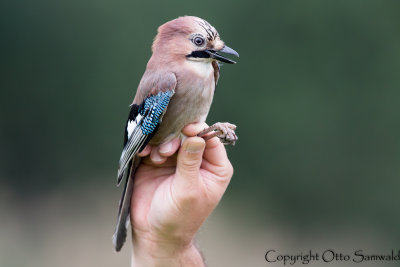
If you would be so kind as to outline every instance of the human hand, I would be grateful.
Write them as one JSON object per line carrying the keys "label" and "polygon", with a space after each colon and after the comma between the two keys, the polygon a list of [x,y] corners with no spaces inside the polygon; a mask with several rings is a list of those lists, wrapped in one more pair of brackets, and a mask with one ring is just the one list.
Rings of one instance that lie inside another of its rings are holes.
{"label": "human hand", "polygon": [[[149,146],[139,155],[143,156],[150,155],[144,158],[135,175],[133,194],[131,205],[131,218],[133,233],[133,255],[132,266],[204,266],[201,254],[193,244],[195,235],[202,224],[219,202],[226,189],[233,174],[233,168],[227,157],[224,146],[216,137],[205,142],[202,138],[196,137],[197,133],[208,126],[204,123],[187,125],[182,131],[188,137],[183,143],[177,154],[173,154],[179,147],[180,141],[172,140],[170,144],[151,149]],[[162,149],[163,146],[169,146],[170,150]]]}

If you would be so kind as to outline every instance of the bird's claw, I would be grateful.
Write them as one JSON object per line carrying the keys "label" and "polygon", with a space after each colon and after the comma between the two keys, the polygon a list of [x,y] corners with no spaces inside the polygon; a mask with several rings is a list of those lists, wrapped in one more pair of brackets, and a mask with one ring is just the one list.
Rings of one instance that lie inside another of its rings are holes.
{"label": "bird's claw", "polygon": [[[235,143],[238,139],[237,135],[235,133],[236,127],[237,129],[236,125],[228,123],[227,122],[223,123],[218,122],[198,133],[197,136],[204,138],[206,140],[208,140],[216,136],[217,136],[224,145],[235,145]],[[207,134],[211,132],[213,133],[209,134]]]}

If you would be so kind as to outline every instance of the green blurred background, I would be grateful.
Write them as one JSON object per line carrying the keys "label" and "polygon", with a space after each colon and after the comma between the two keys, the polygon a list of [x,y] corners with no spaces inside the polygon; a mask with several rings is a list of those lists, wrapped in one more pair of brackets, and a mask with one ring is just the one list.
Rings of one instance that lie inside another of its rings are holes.
{"label": "green blurred background", "polygon": [[158,25],[184,14],[202,17],[216,27],[224,41],[241,54],[238,65],[224,66],[208,122],[227,121],[237,124],[239,140],[236,146],[227,149],[236,173],[222,202],[198,235],[199,244],[211,266],[265,266],[264,253],[270,247],[286,253],[333,248],[348,254],[359,248],[376,253],[399,249],[400,233],[399,197],[400,151],[400,90],[400,2],[396,1],[218,1],[174,1],[152,2],[95,0],[47,1],[2,0],[0,6],[1,52],[0,159],[0,266],[128,266],[130,257],[129,246],[120,254],[114,254],[111,242],[120,191],[115,185],[117,164],[122,146],[123,128],[135,90],[151,53],[150,47]]}

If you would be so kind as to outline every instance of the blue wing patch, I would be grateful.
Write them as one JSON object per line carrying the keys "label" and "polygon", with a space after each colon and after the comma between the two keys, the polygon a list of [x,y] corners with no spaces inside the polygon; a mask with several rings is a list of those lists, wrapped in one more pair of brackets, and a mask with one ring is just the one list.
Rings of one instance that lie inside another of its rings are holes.
{"label": "blue wing patch", "polygon": [[128,119],[125,138],[126,142],[120,158],[117,182],[118,185],[129,171],[127,168],[132,157],[137,153],[142,150],[153,136],[162,119],[164,113],[174,92],[173,89],[165,92],[159,92],[158,94],[147,97],[140,106],[132,106],[135,112],[131,113],[135,118],[131,117]]}
{"label": "blue wing patch", "polygon": [[170,99],[174,93],[173,91],[167,91],[165,92],[159,92],[157,95],[149,96],[139,108],[139,112],[144,118],[140,127],[141,127],[142,133],[147,135],[153,133],[157,126],[160,122],[161,116],[167,107],[168,103],[169,103]]}

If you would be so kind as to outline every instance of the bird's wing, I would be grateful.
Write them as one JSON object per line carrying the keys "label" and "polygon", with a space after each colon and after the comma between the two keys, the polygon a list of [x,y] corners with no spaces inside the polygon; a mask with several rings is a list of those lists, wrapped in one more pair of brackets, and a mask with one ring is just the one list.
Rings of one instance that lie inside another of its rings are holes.
{"label": "bird's wing", "polygon": [[164,92],[159,92],[155,95],[151,95],[146,98],[141,105],[137,105],[133,104],[131,109],[130,116],[126,125],[126,142],[121,155],[119,163],[118,178],[117,182],[119,185],[124,173],[128,166],[130,161],[135,154],[143,149],[155,133],[157,128],[158,127],[167,108],[167,106],[175,90],[168,90]]}
{"label": "bird's wing", "polygon": [[127,233],[127,228],[129,224],[130,203],[133,190],[133,178],[136,170],[140,163],[140,157],[136,156],[147,144],[156,132],[158,127],[167,108],[169,102],[175,91],[176,83],[176,76],[170,72],[163,75],[158,74],[154,75],[143,75],[146,80],[143,84],[143,78],[139,86],[135,101],[141,101],[132,104],[128,119],[126,124],[125,131],[124,147],[120,158],[117,183],[119,185],[125,178],[124,190],[119,205],[118,215],[116,227],[113,239],[114,246],[117,252],[121,249],[126,239]]}
{"label": "bird's wing", "polygon": [[212,64],[214,71],[214,75],[215,85],[216,87],[220,76],[220,65],[217,61],[213,61]]}

